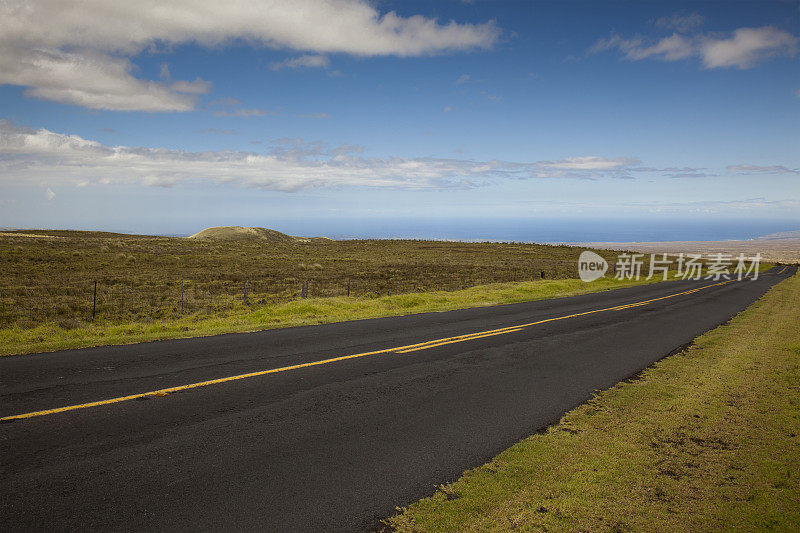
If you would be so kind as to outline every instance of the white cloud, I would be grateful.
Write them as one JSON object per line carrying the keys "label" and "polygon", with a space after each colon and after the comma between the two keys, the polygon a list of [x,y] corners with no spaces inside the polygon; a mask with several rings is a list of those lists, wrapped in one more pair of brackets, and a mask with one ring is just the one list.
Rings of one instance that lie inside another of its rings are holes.
{"label": "white cloud", "polygon": [[64,52],[56,49],[10,48],[0,36],[0,83],[27,86],[24,95],[94,109],[128,111],[133,110],[156,111],[188,111],[196,105],[197,97],[172,91],[163,83],[138,79],[131,75],[132,65],[127,58],[114,57],[90,51],[77,52]]}
{"label": "white cloud", "polygon": [[330,118],[330,114],[326,113],[305,113],[307,114],[303,114],[297,115],[302,118],[324,119]]}
{"label": "white cloud", "polygon": [[761,28],[740,28],[735,31],[733,37],[725,39],[719,39],[708,37],[702,39],[701,50],[704,65],[708,68],[725,67],[737,67],[741,69],[750,68],[757,62],[765,58],[777,55],[795,55],[797,48],[798,39],[788,32],[772,27],[763,27]]}
{"label": "white cloud", "polygon": [[651,44],[647,44],[643,38],[639,37],[628,39],[623,38],[618,35],[613,35],[606,39],[600,39],[591,47],[590,52],[595,53],[616,49],[623,53],[626,58],[633,61],[654,57],[664,60],[671,61],[687,58],[695,54],[694,46],[691,40],[678,34],[673,35]]}
{"label": "white cloud", "polygon": [[286,68],[294,69],[301,68],[328,68],[330,64],[329,60],[326,56],[320,55],[305,55],[293,58],[289,58],[283,61],[272,63],[270,67],[273,70],[277,71]]}
{"label": "white cloud", "polygon": [[453,111],[453,107],[451,106],[446,106],[443,108],[443,112],[445,113],[449,113]]}
{"label": "white cloud", "polygon": [[676,173],[669,175],[670,178],[681,179],[691,179],[713,177],[718,176],[715,174],[706,173],[702,172],[683,172],[681,173]]}
{"label": "white cloud", "polygon": [[796,97],[800,98],[800,89],[797,89],[794,93]]}
{"label": "white cloud", "polygon": [[48,201],[49,201],[53,200],[56,196],[56,194],[48,187],[45,192],[45,195]]}
{"label": "white cloud", "polygon": [[675,61],[694,57],[699,58],[705,68],[737,67],[741,69],[750,68],[760,61],[773,56],[794,56],[797,51],[798,38],[787,32],[770,26],[758,28],[738,28],[730,37],[724,37],[717,34],[686,36],[677,33],[653,42],[640,37],[627,39],[616,35],[597,41],[589,50],[593,53],[617,49],[626,59],[634,61],[651,58],[667,61]]}
{"label": "white cloud", "polygon": [[455,82],[455,84],[462,84],[466,83],[470,81],[471,77],[469,74],[462,74]]}
{"label": "white cloud", "polygon": [[206,81],[199,78],[197,78],[193,81],[177,81],[169,85],[169,88],[173,91],[180,93],[205,94],[209,92],[211,88],[211,82]]}
{"label": "white cloud", "polygon": [[492,47],[499,37],[499,31],[493,22],[478,24],[443,23],[420,15],[402,17],[393,12],[381,14],[366,0],[287,0],[220,2],[216,0],[139,0],[131,2],[40,0],[32,2],[13,1],[0,3],[0,83],[26,86],[26,95],[96,109],[163,111],[187,111],[197,103],[194,94],[206,92],[201,84],[192,81],[173,89],[168,84],[136,78],[129,58],[154,47],[188,44],[216,47],[238,40],[254,45],[318,53],[344,53],[362,56],[417,56]]}
{"label": "white cloud", "polygon": [[555,161],[545,161],[541,162],[542,166],[549,168],[568,170],[615,170],[632,167],[639,164],[639,160],[635,158],[608,158],[597,156],[586,156],[584,157],[571,157]]}
{"label": "white cloud", "polygon": [[359,155],[362,147],[345,145],[331,149],[320,143],[307,143],[297,139],[283,139],[275,142],[272,151],[266,154],[226,151],[193,152],[160,148],[109,146],[74,135],[58,134],[45,129],[33,130],[16,126],[0,119],[0,180],[10,182],[63,183],[77,185],[117,183],[138,183],[151,186],[170,186],[181,183],[208,182],[287,191],[318,187],[360,186],[385,188],[434,189],[474,187],[493,179],[630,177],[625,174],[637,160],[632,158],[574,157],[561,160],[524,163],[501,161],[481,161],[438,158],[366,157]]}
{"label": "white cloud", "polygon": [[747,164],[740,164],[726,167],[728,171],[740,174],[800,174],[800,169],[790,169],[784,166],[778,165],[762,166]]}

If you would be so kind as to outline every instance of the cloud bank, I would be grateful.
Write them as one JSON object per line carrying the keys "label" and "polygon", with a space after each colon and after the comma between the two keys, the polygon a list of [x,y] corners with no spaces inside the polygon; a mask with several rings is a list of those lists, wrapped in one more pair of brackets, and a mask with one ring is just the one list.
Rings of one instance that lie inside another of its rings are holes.
{"label": "cloud bank", "polygon": [[[295,191],[312,188],[359,187],[422,190],[478,187],[499,179],[632,179],[641,175],[701,179],[720,175],[699,167],[646,167],[635,157],[584,156],[529,162],[423,157],[367,157],[362,154],[365,148],[354,145],[329,146],[320,142],[306,142],[301,139],[280,139],[272,142],[267,153],[236,151],[191,151],[144,147],[110,146],[78,136],[16,126],[9,121],[0,119],[0,182],[14,183],[27,182],[51,185],[58,183],[81,186],[93,184],[129,183],[151,186],[171,186],[183,183],[214,183],[281,191]],[[728,174],[747,175],[800,175],[800,170],[778,165],[737,164],[726,167]],[[209,128],[199,132],[232,135],[236,131]]]}
{"label": "cloud bank", "polygon": [[748,164],[741,164],[737,165],[728,166],[726,170],[739,174],[791,174],[800,175],[800,169],[790,169],[784,166],[778,165],[763,166]]}
{"label": "cloud bank", "polygon": [[137,78],[130,58],[144,51],[186,44],[219,47],[238,41],[257,46],[323,53],[343,53],[361,56],[419,56],[492,47],[499,37],[499,31],[493,22],[478,24],[440,23],[435,19],[420,16],[402,17],[392,12],[381,14],[366,0],[245,0],[234,2],[203,0],[138,0],[134,2],[109,2],[105,0],[84,0],[80,2],[8,0],[0,4],[0,84],[23,85],[28,96],[95,109],[129,111],[186,111],[194,108],[199,94],[209,88],[204,80],[160,82]]}
{"label": "cloud bank", "polygon": [[216,151],[196,152],[143,147],[109,146],[74,135],[61,134],[44,129],[35,130],[16,126],[0,119],[0,181],[79,185],[119,183],[134,183],[158,186],[170,186],[182,183],[207,182],[282,191],[291,191],[322,187],[355,187],[421,189],[444,189],[476,187],[494,179],[566,178],[629,178],[639,162],[636,158],[572,157],[559,160],[534,162],[482,161],[441,158],[363,157],[361,147],[348,145],[331,148],[321,143],[309,143],[296,139],[274,141],[271,151],[265,154],[235,151]]}
{"label": "cloud bank", "polygon": [[698,58],[706,69],[732,67],[747,69],[768,58],[776,56],[795,56],[798,48],[798,38],[786,31],[770,26],[757,28],[739,28],[729,35],[709,34],[686,35],[678,32],[658,40],[646,39],[642,37],[624,38],[618,35],[597,41],[590,49],[591,54],[615,49],[622,53],[624,58],[633,61],[648,59],[658,59],[664,61],[676,61],[691,58]]}

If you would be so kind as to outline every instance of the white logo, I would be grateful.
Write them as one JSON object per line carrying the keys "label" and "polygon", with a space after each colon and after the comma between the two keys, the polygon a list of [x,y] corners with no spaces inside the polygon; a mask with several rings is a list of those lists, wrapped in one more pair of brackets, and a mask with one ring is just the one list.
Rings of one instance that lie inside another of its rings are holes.
{"label": "white logo", "polygon": [[589,251],[583,251],[580,255],[578,262],[578,270],[581,281],[590,282],[602,278],[608,269],[608,264],[606,260],[595,252]]}

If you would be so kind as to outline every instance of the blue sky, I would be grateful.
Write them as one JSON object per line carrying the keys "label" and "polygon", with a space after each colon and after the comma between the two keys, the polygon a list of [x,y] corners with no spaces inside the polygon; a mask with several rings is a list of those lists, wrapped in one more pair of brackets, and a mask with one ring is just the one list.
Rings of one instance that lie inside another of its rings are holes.
{"label": "blue sky", "polygon": [[398,2],[322,1],[213,3],[142,1],[134,6],[56,2],[3,4],[0,38],[0,226],[77,228],[182,234],[215,225],[259,225],[296,233],[329,235],[523,238],[518,226],[553,227],[551,240],[560,240],[557,230],[591,221],[611,229],[628,224],[722,227],[733,221],[741,234],[747,220],[760,229],[800,229],[800,9],[797,2]]}

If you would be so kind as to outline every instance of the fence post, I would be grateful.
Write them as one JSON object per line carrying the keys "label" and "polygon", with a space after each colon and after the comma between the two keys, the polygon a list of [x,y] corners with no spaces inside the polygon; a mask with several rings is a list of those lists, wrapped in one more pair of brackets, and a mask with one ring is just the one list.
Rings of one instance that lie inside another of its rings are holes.
{"label": "fence post", "polygon": [[97,281],[94,281],[93,299],[92,314],[92,321],[94,321],[96,316],[96,310],[97,288]]}
{"label": "fence post", "polygon": [[304,281],[302,285],[301,294],[301,298],[306,299],[308,296],[308,281]]}
{"label": "fence post", "polygon": [[244,302],[246,303],[248,299],[249,280],[247,280],[245,281],[244,290]]}
{"label": "fence post", "polygon": [[393,275],[391,278],[391,290],[390,294],[392,295],[395,294],[395,279]]}
{"label": "fence post", "polygon": [[351,286],[351,281],[349,277],[347,280],[347,294],[348,298],[350,296]]}

